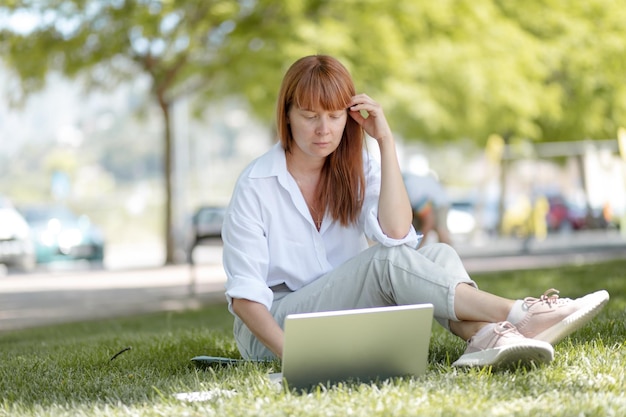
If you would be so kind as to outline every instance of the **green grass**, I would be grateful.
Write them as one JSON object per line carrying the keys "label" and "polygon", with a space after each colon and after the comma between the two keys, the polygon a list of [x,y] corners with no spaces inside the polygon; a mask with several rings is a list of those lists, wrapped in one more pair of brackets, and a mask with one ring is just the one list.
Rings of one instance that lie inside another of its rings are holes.
{"label": "green grass", "polygon": [[[603,287],[611,293],[611,300],[601,314],[589,325],[575,333],[555,347],[555,362],[546,366],[528,366],[503,369],[456,369],[449,365],[463,352],[464,343],[434,325],[428,373],[420,378],[400,378],[375,384],[346,384],[317,390],[306,395],[278,390],[267,379],[266,373],[279,371],[279,363],[257,365],[251,364],[203,370],[196,369],[188,360],[195,355],[239,356],[231,334],[232,319],[224,305],[215,305],[192,311],[154,314],[136,317],[60,325],[0,333],[0,416],[245,416],[482,416],[626,416],[626,350],[624,346],[626,333],[626,260],[601,264],[474,276],[483,289],[511,297],[538,295],[549,287],[557,287],[564,296],[575,297]],[[203,402],[180,401],[174,393],[211,390],[213,397]],[[129,346],[133,348],[111,360],[112,355]]]}

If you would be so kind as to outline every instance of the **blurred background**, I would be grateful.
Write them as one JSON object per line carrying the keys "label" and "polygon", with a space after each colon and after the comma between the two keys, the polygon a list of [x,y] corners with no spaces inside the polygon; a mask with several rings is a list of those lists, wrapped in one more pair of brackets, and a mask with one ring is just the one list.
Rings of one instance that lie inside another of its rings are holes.
{"label": "blurred background", "polygon": [[407,175],[435,178],[446,196],[438,199],[440,217],[455,244],[480,245],[499,239],[542,240],[559,233],[576,238],[578,231],[622,232],[626,214],[626,87],[626,2],[622,0],[557,1],[455,0],[439,2],[370,0],[344,1],[195,0],[183,1],[121,0],[81,0],[29,1],[9,0],[0,4],[0,262],[8,272],[40,270],[75,261],[90,268],[116,269],[133,266],[175,264],[193,260],[192,249],[206,239],[219,240],[220,218],[240,170],[274,144],[274,106],[281,78],[289,65],[303,55],[319,53],[335,55],[350,69],[358,89],[380,102],[397,137],[401,167]]}

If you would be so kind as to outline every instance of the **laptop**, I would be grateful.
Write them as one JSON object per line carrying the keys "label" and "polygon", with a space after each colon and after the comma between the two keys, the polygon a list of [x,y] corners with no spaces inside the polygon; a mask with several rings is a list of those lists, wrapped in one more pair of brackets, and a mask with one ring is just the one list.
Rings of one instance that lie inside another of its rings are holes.
{"label": "laptop", "polygon": [[422,375],[426,371],[433,316],[433,304],[418,304],[412,305],[370,308],[339,311],[293,314],[287,316],[284,324],[284,340],[282,364],[282,373],[270,375],[273,381],[282,380],[288,388],[307,389],[319,384],[332,384],[343,381],[356,381],[369,382],[394,377]]}

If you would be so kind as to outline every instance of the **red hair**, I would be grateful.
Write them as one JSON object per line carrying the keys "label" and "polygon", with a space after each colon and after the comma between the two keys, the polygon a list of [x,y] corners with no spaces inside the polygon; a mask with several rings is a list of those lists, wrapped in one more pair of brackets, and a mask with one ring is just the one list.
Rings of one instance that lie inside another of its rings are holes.
{"label": "red hair", "polygon": [[[288,122],[288,113],[293,105],[304,109],[319,108],[328,111],[347,109],[356,92],[353,81],[347,69],[335,58],[324,55],[314,55],[300,58],[289,68],[283,79],[277,105],[277,130],[282,145],[286,152],[290,152],[294,142]],[[327,157],[321,175],[317,196],[323,207],[327,208],[332,218],[346,226],[357,221],[363,203],[365,191],[365,177],[363,169],[363,151],[364,135],[362,127],[348,115],[346,124],[339,147]]]}

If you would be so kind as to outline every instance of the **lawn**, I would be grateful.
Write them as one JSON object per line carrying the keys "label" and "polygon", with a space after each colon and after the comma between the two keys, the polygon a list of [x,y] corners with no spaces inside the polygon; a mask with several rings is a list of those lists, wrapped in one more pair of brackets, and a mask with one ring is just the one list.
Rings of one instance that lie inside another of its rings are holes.
{"label": "lawn", "polygon": [[[280,363],[240,365],[197,370],[188,359],[198,355],[239,357],[231,332],[232,319],[224,305],[211,305],[194,311],[161,313],[135,317],[50,326],[42,328],[0,333],[0,416],[302,416],[487,416],[626,416],[626,352],[624,348],[626,337],[626,260],[592,265],[477,275],[473,276],[483,289],[511,297],[537,296],[550,287],[559,288],[563,296],[574,297],[602,288],[610,292],[611,300],[601,314],[589,325],[570,336],[555,347],[555,361],[547,366],[526,366],[503,369],[457,369],[449,365],[464,351],[464,343],[435,325],[431,342],[429,368],[425,376],[414,378],[399,378],[375,384],[344,384],[304,394],[277,389],[267,378],[267,373],[279,371]],[[180,400],[175,394],[185,392],[203,392],[202,401]],[[131,346],[112,360],[113,355]]]}

